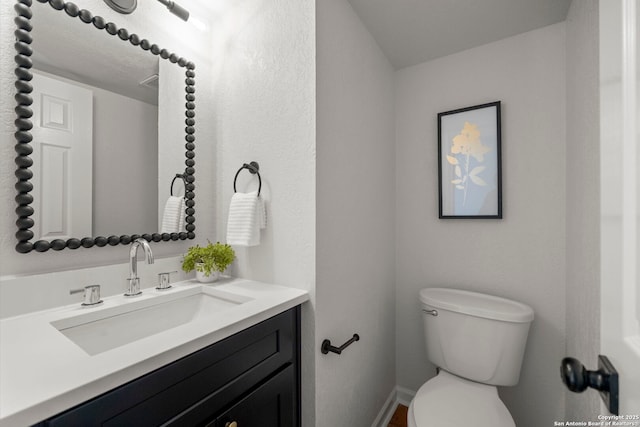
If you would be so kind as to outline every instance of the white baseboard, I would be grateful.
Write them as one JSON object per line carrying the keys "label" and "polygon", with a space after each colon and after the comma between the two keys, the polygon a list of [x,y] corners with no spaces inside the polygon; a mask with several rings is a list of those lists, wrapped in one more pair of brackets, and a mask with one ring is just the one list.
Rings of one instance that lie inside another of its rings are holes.
{"label": "white baseboard", "polygon": [[391,392],[373,423],[371,427],[386,427],[394,413],[396,406],[397,386]]}
{"label": "white baseboard", "polygon": [[408,407],[410,403],[416,395],[416,391],[411,390],[403,387],[397,386],[396,389],[397,395],[396,399],[397,403],[402,404]]}
{"label": "white baseboard", "polygon": [[393,415],[398,404],[408,406],[415,395],[415,392],[400,386],[396,386],[391,392],[373,423],[371,427],[387,427]]}

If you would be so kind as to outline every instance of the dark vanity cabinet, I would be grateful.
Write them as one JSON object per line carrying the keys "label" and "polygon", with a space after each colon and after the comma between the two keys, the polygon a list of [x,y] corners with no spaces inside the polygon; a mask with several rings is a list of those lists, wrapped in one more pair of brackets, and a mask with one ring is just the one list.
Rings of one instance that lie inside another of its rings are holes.
{"label": "dark vanity cabinet", "polygon": [[141,427],[145,426],[228,427],[300,427],[300,306],[282,313],[167,365],[36,425],[42,427],[78,426]]}

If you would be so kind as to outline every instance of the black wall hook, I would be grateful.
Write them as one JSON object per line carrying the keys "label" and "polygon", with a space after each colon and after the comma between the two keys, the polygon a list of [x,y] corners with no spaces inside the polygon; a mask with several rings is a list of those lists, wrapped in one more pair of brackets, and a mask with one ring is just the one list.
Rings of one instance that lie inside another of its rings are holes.
{"label": "black wall hook", "polygon": [[337,354],[341,354],[343,350],[354,342],[359,340],[360,338],[358,334],[354,334],[352,338],[339,347],[332,346],[330,340],[326,339],[322,342],[321,346],[321,350],[322,354],[328,354],[328,352],[332,352]]}
{"label": "black wall hook", "polygon": [[243,169],[247,169],[251,174],[257,174],[259,181],[259,186],[257,195],[259,196],[261,191],[261,184],[262,186],[261,177],[259,171],[259,165],[256,161],[251,161],[249,164],[245,163],[243,165],[236,173],[234,179],[233,187],[234,189],[234,193],[237,192],[236,188],[236,184],[237,178],[239,174]]}

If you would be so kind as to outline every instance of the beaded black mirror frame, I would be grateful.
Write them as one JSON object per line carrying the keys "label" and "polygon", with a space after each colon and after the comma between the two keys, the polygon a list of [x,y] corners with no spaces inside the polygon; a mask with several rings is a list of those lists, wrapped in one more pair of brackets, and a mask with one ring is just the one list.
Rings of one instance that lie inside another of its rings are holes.
{"label": "beaded black mirror frame", "polygon": [[16,237],[18,241],[15,249],[21,253],[28,253],[32,251],[44,252],[50,249],[55,250],[98,247],[128,244],[140,237],[153,242],[193,239],[195,235],[195,183],[194,170],[195,128],[195,65],[185,59],[133,34],[129,34],[126,29],[121,28],[99,16],[94,16],[87,10],[81,9],[73,3],[60,0],[36,0],[41,3],[47,3],[54,9],[66,14],[71,18],[76,18],[87,24],[92,24],[95,29],[105,31],[109,34],[171,62],[186,69],[185,144],[186,154],[184,178],[186,184],[185,199],[185,232],[102,236],[92,237],[31,241],[35,236],[31,229],[34,225],[33,214],[33,196],[29,194],[33,189],[31,166],[33,162],[29,156],[33,152],[31,131],[33,127],[31,106],[33,102],[32,93],[32,53],[32,0],[18,0],[14,7],[17,14],[15,35],[16,63],[15,73],[17,77],[15,84],[17,91],[15,97],[17,118],[15,122],[17,129],[15,135],[16,141],[15,150],[17,155],[15,159],[17,183],[14,185],[18,193],[15,198],[17,204],[16,213],[18,217]]}

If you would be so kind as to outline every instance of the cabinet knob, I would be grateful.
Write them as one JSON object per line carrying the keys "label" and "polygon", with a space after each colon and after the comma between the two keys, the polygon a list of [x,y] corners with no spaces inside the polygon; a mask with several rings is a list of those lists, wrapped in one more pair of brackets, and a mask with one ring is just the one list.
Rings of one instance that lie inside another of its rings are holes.
{"label": "cabinet knob", "polygon": [[238,427],[238,425],[236,421],[231,421],[233,422],[227,422],[225,425],[225,427]]}

